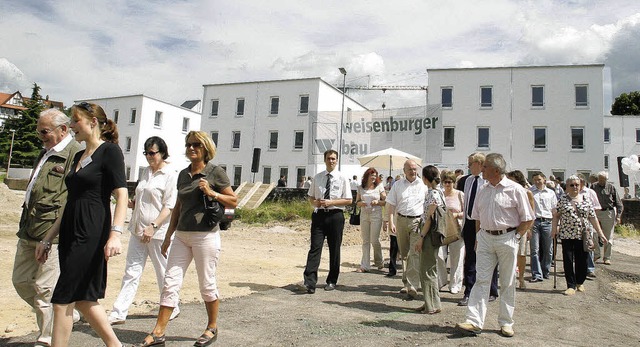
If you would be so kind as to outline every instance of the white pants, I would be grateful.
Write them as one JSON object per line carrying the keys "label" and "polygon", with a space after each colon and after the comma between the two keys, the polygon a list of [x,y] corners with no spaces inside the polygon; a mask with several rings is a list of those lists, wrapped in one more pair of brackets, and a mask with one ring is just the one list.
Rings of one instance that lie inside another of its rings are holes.
{"label": "white pants", "polygon": [[[129,239],[125,271],[120,292],[114,303],[110,316],[117,319],[125,320],[128,314],[128,310],[134,299],[146,264],[147,256],[150,260],[155,270],[156,278],[160,294],[162,290],[166,269],[167,267],[167,260],[161,253],[161,247],[163,240],[153,239],[148,243],[144,243],[135,235],[131,235]],[[174,310],[174,316],[180,310]]]}
{"label": "white pants", "polygon": [[374,212],[369,212],[362,208],[361,213],[361,223],[362,249],[361,268],[365,270],[370,270],[370,251],[373,246],[374,260],[374,264],[377,268],[383,266],[382,250],[380,240],[380,233],[382,225],[382,215],[380,211]]}
{"label": "white pants", "polygon": [[164,285],[161,296],[160,305],[168,307],[176,307],[179,302],[179,291],[182,286],[185,273],[192,260],[194,260],[198,277],[200,291],[202,299],[206,302],[211,302],[216,301],[219,297],[216,278],[216,271],[221,250],[221,240],[218,226],[211,232],[194,232],[176,231],[168,261],[167,269],[164,280]]}
{"label": "white pants", "polygon": [[477,233],[477,245],[476,282],[471,291],[466,316],[466,321],[482,328],[485,320],[493,271],[497,264],[499,268],[500,298],[498,320],[501,327],[514,325],[513,316],[515,305],[515,282],[516,256],[519,245],[515,237],[516,233],[512,231],[502,235],[492,235],[481,229]]}
{"label": "white pants", "polygon": [[[438,251],[437,258],[438,284],[439,288],[444,287],[448,281],[450,291],[456,290],[460,291],[462,287],[463,275],[464,251],[465,251],[464,240],[461,239],[448,245],[441,246]],[[450,267],[449,275],[447,277],[447,259]]]}

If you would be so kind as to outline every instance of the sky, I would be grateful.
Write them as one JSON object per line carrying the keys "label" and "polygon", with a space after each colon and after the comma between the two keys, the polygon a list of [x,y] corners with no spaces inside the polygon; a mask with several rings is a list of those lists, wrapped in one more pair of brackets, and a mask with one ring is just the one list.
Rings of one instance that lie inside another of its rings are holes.
{"label": "sky", "polygon": [[[365,0],[318,1],[298,0],[243,1],[191,0],[74,0],[0,0],[0,92],[20,91],[28,97],[34,82],[42,87],[41,94],[69,105],[75,100],[141,94],[178,105],[184,101],[202,98],[204,84],[296,78],[319,77],[336,86],[342,86],[341,66],[347,69],[346,86],[396,85],[423,86],[428,84],[427,68],[490,67],[532,65],[605,64],[613,95],[640,89],[640,0],[494,0],[472,1],[411,0],[403,1]],[[424,91],[372,91],[350,90],[348,94],[371,109],[402,107],[425,104]]]}

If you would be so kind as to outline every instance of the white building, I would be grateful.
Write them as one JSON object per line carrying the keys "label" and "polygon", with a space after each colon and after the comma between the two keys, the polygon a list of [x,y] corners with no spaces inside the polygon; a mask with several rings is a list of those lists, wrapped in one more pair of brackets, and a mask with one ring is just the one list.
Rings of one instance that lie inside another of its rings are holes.
{"label": "white building", "polygon": [[[620,183],[618,158],[627,157],[634,154],[640,156],[640,116],[612,116],[608,115],[604,117],[603,139],[604,145],[604,169],[609,171],[609,175],[610,181]],[[636,173],[628,177],[631,195],[638,197],[640,194],[640,190],[634,187],[640,183],[640,173]]]}
{"label": "white building", "polygon": [[[342,115],[343,93],[318,77],[305,79],[281,80],[204,85],[202,123],[202,130],[209,132],[217,145],[216,163],[226,168],[233,185],[237,185],[244,181],[261,181],[265,183],[275,182],[282,176],[287,176],[287,187],[295,187],[299,177],[311,176],[325,169],[322,154],[326,148],[322,144],[311,141],[319,112],[329,112],[336,116]],[[366,111],[365,107],[347,96],[344,99],[345,120],[353,111]],[[252,161],[256,147],[260,150],[259,166],[256,173],[252,173]]]}
{"label": "white building", "polygon": [[123,151],[126,169],[126,176],[128,181],[137,181],[140,173],[148,164],[143,154],[145,140],[152,136],[159,136],[167,143],[169,155],[168,162],[177,170],[181,170],[190,164],[185,157],[184,143],[186,134],[191,130],[199,130],[201,125],[201,114],[197,112],[142,95],[131,95],[127,96],[80,100],[97,104],[103,108],[108,117],[117,123],[119,135],[119,144]]}
{"label": "white building", "polygon": [[[536,170],[563,178],[577,172],[587,174],[603,170],[605,157],[603,141],[603,116],[609,110],[603,110],[603,64],[588,65],[449,69],[428,69],[429,87],[428,102],[442,104],[443,125],[442,144],[442,166],[453,168],[466,168],[467,156],[474,151],[502,153],[507,161],[509,170],[520,169],[529,179]],[[617,182],[617,177],[611,175],[612,181]]]}

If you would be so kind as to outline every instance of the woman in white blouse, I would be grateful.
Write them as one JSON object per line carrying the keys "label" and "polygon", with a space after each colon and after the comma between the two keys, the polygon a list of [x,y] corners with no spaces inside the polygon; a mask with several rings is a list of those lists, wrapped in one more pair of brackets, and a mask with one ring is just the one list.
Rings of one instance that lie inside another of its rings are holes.
{"label": "woman in white blouse", "polygon": [[[109,316],[109,321],[112,325],[125,323],[129,308],[135,297],[142,274],[148,257],[154,267],[159,290],[162,291],[164,277],[168,259],[161,254],[161,248],[169,223],[169,217],[176,201],[177,195],[177,172],[167,167],[168,150],[165,142],[161,137],[153,136],[146,140],[144,146],[144,155],[149,165],[142,173],[136,188],[134,201],[130,201],[129,206],[134,209],[129,225],[130,236],[125,269],[120,292],[114,303],[113,308]],[[172,319],[180,313],[179,307],[173,310]]]}
{"label": "woman in white blouse", "polygon": [[385,203],[386,193],[381,181],[375,168],[369,168],[364,174],[361,183],[357,188],[356,204],[361,210],[360,224],[362,239],[362,255],[360,268],[356,272],[366,272],[370,271],[370,250],[373,246],[374,256],[374,264],[378,270],[383,269],[383,262],[381,245],[380,240],[380,233],[382,225],[382,207]]}

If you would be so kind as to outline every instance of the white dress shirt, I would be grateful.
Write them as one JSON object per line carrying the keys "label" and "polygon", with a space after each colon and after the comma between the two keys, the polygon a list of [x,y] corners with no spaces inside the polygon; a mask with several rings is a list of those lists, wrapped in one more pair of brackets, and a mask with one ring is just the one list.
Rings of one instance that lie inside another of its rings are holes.
{"label": "white dress shirt", "polygon": [[[166,165],[153,174],[150,167],[145,168],[141,176],[135,191],[135,205],[129,225],[129,230],[131,234],[141,238],[145,227],[146,227],[157,218],[161,210],[165,207],[173,210],[177,197],[177,181],[178,173]],[[166,218],[161,224],[158,224],[158,229],[154,234],[153,239],[163,240],[169,225],[170,218]]]}
{"label": "white dress shirt", "polygon": [[506,230],[506,229],[519,226],[522,222],[534,220],[535,216],[534,212],[530,205],[527,194],[526,189],[519,184],[509,179],[504,176],[499,183],[495,186],[488,182],[478,189],[471,218],[480,221],[480,227],[485,230]]}
{"label": "white dress shirt", "polygon": [[557,205],[557,199],[556,195],[554,191],[546,187],[540,190],[535,185],[530,188],[531,193],[532,192],[535,204],[535,218],[544,218],[551,219],[553,215],[552,216],[552,211]]}
{"label": "white dress shirt", "polygon": [[407,216],[421,216],[424,212],[424,203],[427,198],[428,190],[420,178],[416,178],[413,182],[409,182],[406,178],[404,178],[394,183],[385,201],[395,207],[395,212]]}
{"label": "white dress shirt", "polygon": [[[328,174],[331,174],[330,200],[341,199],[353,199],[349,180],[342,173],[337,170],[330,172],[325,170],[315,175],[315,176],[308,191],[308,196],[318,200],[324,199],[324,193],[325,193]],[[345,206],[330,206],[325,209],[339,209],[344,210]],[[314,208],[315,213],[319,208]]]}

